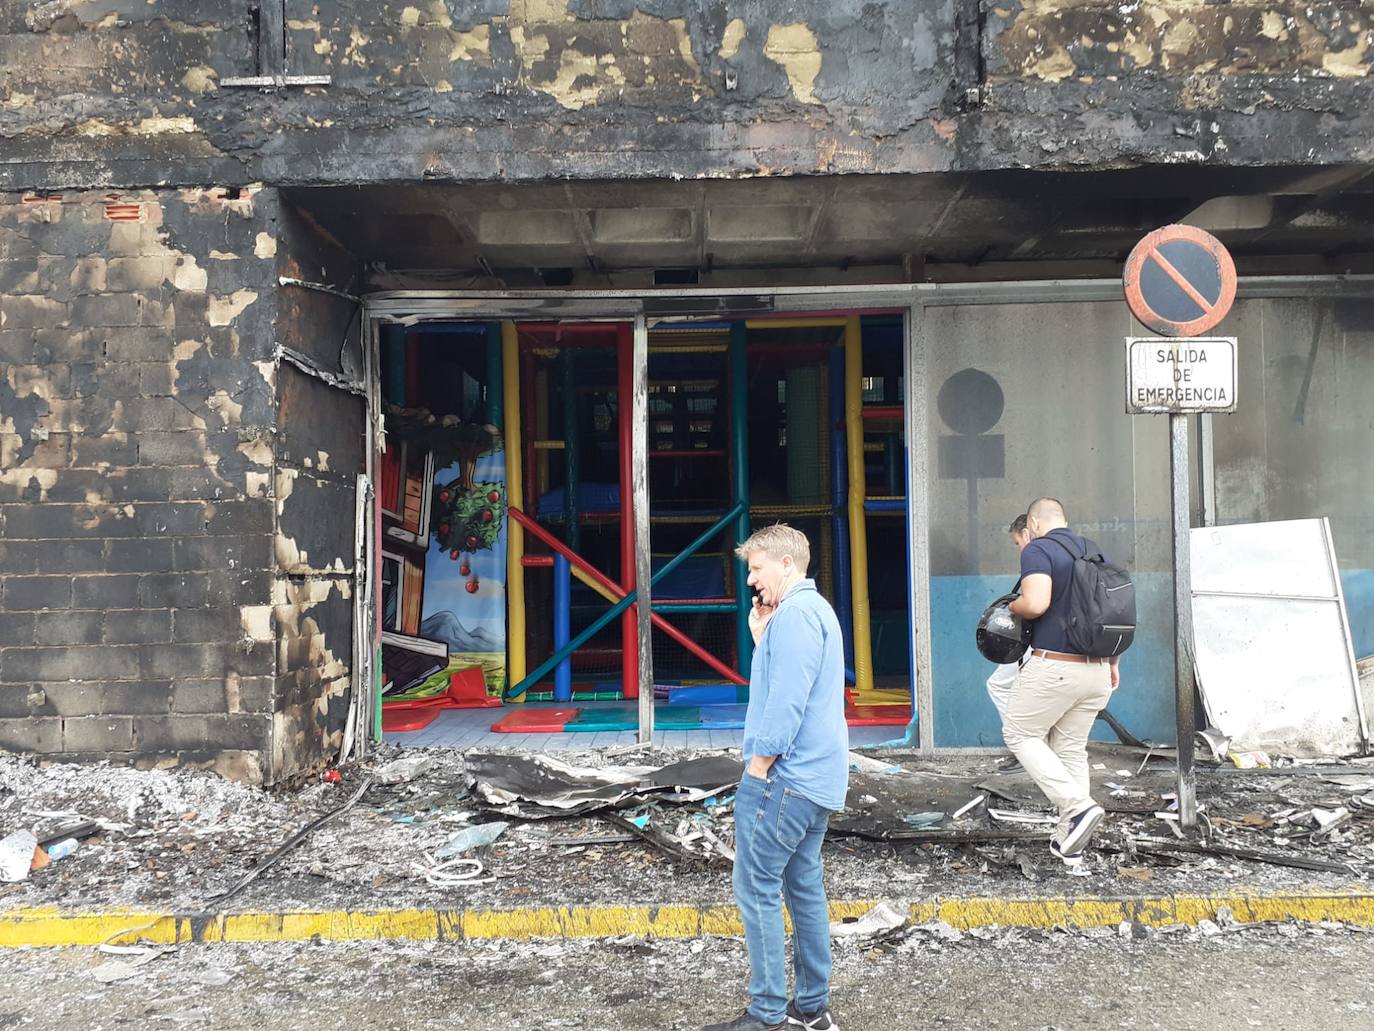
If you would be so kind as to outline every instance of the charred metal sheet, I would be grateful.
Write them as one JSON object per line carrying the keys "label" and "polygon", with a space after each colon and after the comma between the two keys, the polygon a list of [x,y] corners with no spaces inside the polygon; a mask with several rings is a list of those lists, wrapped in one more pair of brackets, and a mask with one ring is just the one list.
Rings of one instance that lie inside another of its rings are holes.
{"label": "charred metal sheet", "polygon": [[314,475],[341,478],[355,473],[363,467],[365,442],[360,430],[365,417],[365,401],[349,393],[336,389],[288,365],[278,371],[280,416],[284,431],[276,437],[278,460],[286,465]]}

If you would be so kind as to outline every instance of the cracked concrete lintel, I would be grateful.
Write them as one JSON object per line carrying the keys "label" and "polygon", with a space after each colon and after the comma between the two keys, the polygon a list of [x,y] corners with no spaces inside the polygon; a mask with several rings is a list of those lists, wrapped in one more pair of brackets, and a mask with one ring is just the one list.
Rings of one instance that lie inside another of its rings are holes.
{"label": "cracked concrete lintel", "polygon": [[[970,116],[978,131],[958,134],[960,167],[976,167],[1008,159],[1026,168],[1109,168],[1135,164],[1201,163],[1239,165],[1320,165],[1369,160],[1366,145],[1350,141],[1374,139],[1374,109],[1353,99],[1368,87],[1328,79],[1319,102],[1301,80],[1276,83],[1265,77],[1201,76],[1185,81],[1155,78],[1145,87],[1125,81],[1003,82],[992,91],[992,102]],[[1351,139],[1337,140],[1325,127],[1337,119]]]}

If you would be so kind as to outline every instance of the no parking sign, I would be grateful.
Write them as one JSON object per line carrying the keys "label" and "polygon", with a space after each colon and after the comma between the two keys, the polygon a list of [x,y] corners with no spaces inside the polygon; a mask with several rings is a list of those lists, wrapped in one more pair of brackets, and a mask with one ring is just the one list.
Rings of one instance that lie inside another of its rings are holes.
{"label": "no parking sign", "polygon": [[1229,312],[1236,294],[1236,272],[1234,262],[1224,245],[1211,234],[1192,226],[1170,224],[1145,236],[1130,253],[1122,276],[1127,303],[1134,315],[1150,329],[1165,336],[1191,337],[1206,333],[1220,323]]}
{"label": "no parking sign", "polygon": [[1126,300],[1135,317],[1164,338],[1126,338],[1126,410],[1128,414],[1179,414],[1235,411],[1237,390],[1236,339],[1228,337],[1198,338],[1221,322],[1229,312],[1237,290],[1234,261],[1222,243],[1209,233],[1191,226],[1170,225],[1150,233],[1139,242],[1128,257],[1122,279]]}
{"label": "no parking sign", "polygon": [[1224,245],[1209,233],[1192,226],[1170,225],[1146,235],[1130,253],[1122,276],[1127,305],[1139,321],[1162,337],[1126,339],[1126,410],[1128,414],[1169,414],[1174,578],[1175,688],[1178,764],[1177,801],[1181,825],[1192,828],[1197,822],[1194,746],[1196,728],[1191,633],[1191,584],[1188,544],[1190,522],[1188,452],[1188,414],[1236,411],[1236,338],[1228,337],[1199,339],[1227,316],[1236,294],[1236,269]]}

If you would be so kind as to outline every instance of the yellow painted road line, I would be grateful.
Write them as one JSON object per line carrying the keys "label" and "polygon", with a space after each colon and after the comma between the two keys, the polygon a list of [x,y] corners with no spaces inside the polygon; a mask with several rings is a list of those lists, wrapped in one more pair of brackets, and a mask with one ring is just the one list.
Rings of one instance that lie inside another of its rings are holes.
{"label": "yellow painted road line", "polygon": [[[72,912],[49,907],[0,911],[0,947],[43,946],[93,946],[109,941],[127,943],[142,940],[154,943],[391,940],[515,940],[551,938],[740,936],[744,931],[734,905],[652,905],[524,907],[509,909],[470,909],[312,910],[218,914],[176,913],[119,909],[101,912]],[[913,924],[941,921],[960,929],[987,927],[1054,929],[1112,928],[1127,920],[1149,926],[1193,925],[1227,911],[1240,923],[1281,922],[1316,923],[1332,921],[1374,928],[1374,893],[1257,893],[1233,892],[1228,894],[1097,898],[1046,897],[1024,898],[966,897],[912,902],[908,911]],[[830,906],[831,920],[857,919],[878,903],[874,900],[836,900]]]}

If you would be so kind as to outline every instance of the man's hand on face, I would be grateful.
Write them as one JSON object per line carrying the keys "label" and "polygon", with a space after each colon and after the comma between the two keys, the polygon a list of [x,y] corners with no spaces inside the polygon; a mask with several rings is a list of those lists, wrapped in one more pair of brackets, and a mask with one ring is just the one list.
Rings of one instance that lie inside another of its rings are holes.
{"label": "man's hand on face", "polygon": [[759,597],[755,596],[748,620],[750,630],[755,644],[758,644],[768,623],[776,612],[776,608],[772,606],[764,606]]}

